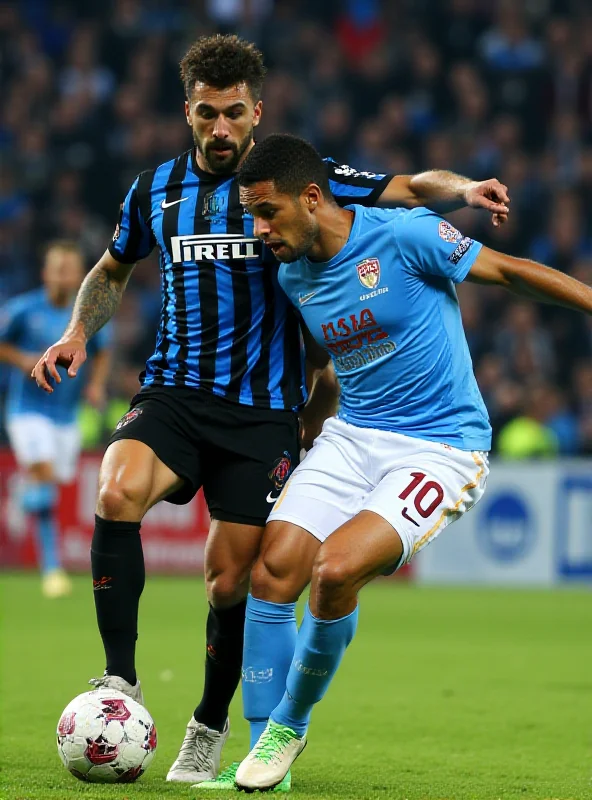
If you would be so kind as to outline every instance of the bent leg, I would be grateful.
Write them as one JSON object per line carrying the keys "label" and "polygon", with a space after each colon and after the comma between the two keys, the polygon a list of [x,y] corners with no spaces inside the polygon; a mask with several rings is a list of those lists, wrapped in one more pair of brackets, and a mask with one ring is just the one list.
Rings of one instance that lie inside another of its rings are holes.
{"label": "bent leg", "polygon": [[263,526],[213,519],[211,525],[205,549],[205,573],[209,612],[206,625],[206,657],[203,695],[194,712],[194,719],[215,731],[222,732],[226,723],[230,703],[240,681],[243,647],[246,599],[251,568],[258,551],[263,531]]}
{"label": "bent leg", "polygon": [[106,655],[106,674],[119,676],[132,685],[136,684],[135,657],[139,601],[144,585],[145,573],[140,531],[141,519],[150,507],[182,486],[182,480],[164,464],[148,446],[137,440],[120,440],[113,443],[107,450],[101,467],[94,533],[91,548],[91,559],[94,595],[98,624]]}
{"label": "bent leg", "polygon": [[353,637],[357,626],[357,594],[362,587],[383,571],[385,567],[399,560],[403,552],[403,543],[391,524],[373,512],[363,511],[328,537],[318,553],[313,569],[309,606],[299,633],[283,699],[270,716],[274,721],[290,728],[300,736],[306,733],[313,706],[324,696]]}
{"label": "bent leg", "polygon": [[264,533],[260,554],[251,574],[251,593],[247,602],[243,664],[243,699],[244,715],[250,725],[251,748],[255,744],[266,725],[271,712],[279,702],[285,690],[285,683],[294,652],[297,634],[295,610],[297,599],[309,582],[313,564],[320,542],[302,528],[287,522],[277,521],[268,523]]}

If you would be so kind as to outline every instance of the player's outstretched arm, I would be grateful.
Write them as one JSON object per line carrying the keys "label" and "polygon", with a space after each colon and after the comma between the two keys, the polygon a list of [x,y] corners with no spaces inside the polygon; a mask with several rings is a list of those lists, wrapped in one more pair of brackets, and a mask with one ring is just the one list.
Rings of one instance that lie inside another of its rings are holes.
{"label": "player's outstretched arm", "polygon": [[466,279],[475,283],[499,285],[504,287],[516,294],[539,301],[558,305],[592,314],[592,288],[581,282],[563,273],[533,261],[514,257],[483,247],[472,265]]}
{"label": "player's outstretched arm", "polygon": [[496,227],[507,221],[510,200],[507,187],[494,178],[484,181],[474,181],[451,172],[440,170],[431,170],[411,176],[401,175],[392,178],[378,199],[378,205],[386,207],[403,206],[408,208],[427,207],[440,213],[446,213],[466,206],[487,211],[492,214],[492,222]]}
{"label": "player's outstretched arm", "polygon": [[62,382],[56,366],[67,367],[69,377],[73,378],[86,359],[86,343],[113,315],[120,304],[121,298],[135,264],[126,264],[116,261],[107,250],[102,257],[85,278],[79,290],[70,322],[61,339],[47,350],[34,367],[32,375],[39,387],[49,393],[54,392],[49,382],[49,377]]}

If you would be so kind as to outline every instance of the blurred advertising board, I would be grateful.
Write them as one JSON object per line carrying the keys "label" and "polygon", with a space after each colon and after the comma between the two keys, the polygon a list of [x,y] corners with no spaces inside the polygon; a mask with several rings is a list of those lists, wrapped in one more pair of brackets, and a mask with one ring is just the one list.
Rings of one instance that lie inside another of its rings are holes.
{"label": "blurred advertising board", "polygon": [[415,566],[415,578],[425,583],[548,585],[571,580],[592,581],[592,460],[566,460],[513,463],[492,460],[486,491],[480,503],[458,522],[444,530],[433,543],[418,555]]}
{"label": "blurred advertising board", "polygon": [[[162,502],[148,512],[142,524],[142,536],[147,571],[156,572],[197,574],[202,572],[204,548],[210,519],[201,491],[188,505],[180,506]],[[66,568],[85,571],[90,569],[89,553],[94,524],[94,512],[101,455],[85,454],[80,459],[75,482],[61,489],[59,513],[62,554]],[[36,563],[35,543],[30,524],[20,508],[17,498],[23,478],[8,450],[0,450],[0,566],[5,567],[33,567]]]}

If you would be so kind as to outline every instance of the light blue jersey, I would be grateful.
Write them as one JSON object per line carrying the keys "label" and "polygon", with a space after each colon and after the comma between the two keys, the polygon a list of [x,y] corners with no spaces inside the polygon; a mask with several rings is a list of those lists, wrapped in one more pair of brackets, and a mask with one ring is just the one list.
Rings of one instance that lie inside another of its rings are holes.
{"label": "light blue jersey", "polygon": [[[51,304],[46,292],[43,288],[13,298],[0,311],[0,341],[8,343],[23,351],[39,357],[55,342],[61,337],[70,319],[73,306],[57,307]],[[61,369],[62,382],[54,385],[54,393],[49,395],[39,389],[33,380],[19,369],[12,369],[9,381],[7,408],[7,417],[28,413],[42,414],[59,424],[68,424],[74,421],[82,392],[87,365],[83,365],[75,379],[68,379],[65,370]],[[87,348],[89,359],[108,345],[108,334],[105,328],[89,341]]]}
{"label": "light blue jersey", "polygon": [[380,429],[450,445],[463,450],[490,450],[492,427],[475,379],[454,284],[464,280],[483,245],[461,234],[452,225],[427,209],[389,210],[347,206],[355,215],[349,239],[339,253],[328,262],[319,263],[303,258],[291,264],[280,265],[279,281],[316,341],[330,353],[341,385],[340,418],[354,425]]}

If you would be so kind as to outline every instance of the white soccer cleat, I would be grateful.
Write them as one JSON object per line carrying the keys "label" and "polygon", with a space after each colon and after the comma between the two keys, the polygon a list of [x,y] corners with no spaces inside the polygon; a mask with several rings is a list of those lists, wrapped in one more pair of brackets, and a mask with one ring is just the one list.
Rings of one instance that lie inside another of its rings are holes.
{"label": "white soccer cleat", "polygon": [[168,772],[166,780],[171,781],[196,784],[206,781],[212,781],[216,779],[220,767],[221,751],[229,735],[230,728],[228,718],[222,732],[215,731],[191,717],[186,729],[186,733],[177,758]]}
{"label": "white soccer cleat", "polygon": [[283,781],[293,763],[303,750],[307,743],[306,736],[300,737],[290,728],[269,720],[267,726],[254,747],[245,759],[241,763],[237,771],[235,781],[238,789],[248,791],[272,789]]}
{"label": "white soccer cleat", "polygon": [[144,706],[144,701],[139,679],[134,685],[132,685],[122,678],[118,676],[114,676],[105,674],[102,677],[90,679],[88,683],[96,689],[103,688],[113,689],[122,692],[137,702]]}
{"label": "white soccer cleat", "polygon": [[44,573],[42,577],[42,592],[45,597],[53,599],[69,595],[72,591],[72,584],[70,579],[63,569],[57,568]]}

